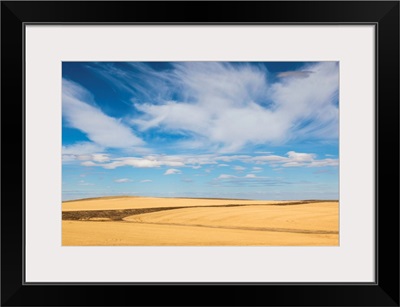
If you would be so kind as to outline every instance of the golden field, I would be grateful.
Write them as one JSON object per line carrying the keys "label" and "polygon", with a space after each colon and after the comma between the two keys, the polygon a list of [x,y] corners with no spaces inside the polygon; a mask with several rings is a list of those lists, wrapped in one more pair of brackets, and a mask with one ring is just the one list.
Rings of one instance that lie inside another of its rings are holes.
{"label": "golden field", "polygon": [[337,201],[269,201],[218,199],[127,197],[122,196],[97,198],[63,202],[62,207],[62,245],[67,246],[226,246],[337,246],[339,242],[339,205]]}

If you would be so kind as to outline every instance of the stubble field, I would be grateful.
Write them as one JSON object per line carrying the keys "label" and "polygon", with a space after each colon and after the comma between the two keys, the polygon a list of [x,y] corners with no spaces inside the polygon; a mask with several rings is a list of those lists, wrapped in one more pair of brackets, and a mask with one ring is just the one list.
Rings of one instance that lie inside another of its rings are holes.
{"label": "stubble field", "polygon": [[62,202],[62,246],[69,246],[337,246],[339,242],[339,205],[337,201],[269,201],[217,199],[165,198],[138,197],[105,197],[90,199]]}

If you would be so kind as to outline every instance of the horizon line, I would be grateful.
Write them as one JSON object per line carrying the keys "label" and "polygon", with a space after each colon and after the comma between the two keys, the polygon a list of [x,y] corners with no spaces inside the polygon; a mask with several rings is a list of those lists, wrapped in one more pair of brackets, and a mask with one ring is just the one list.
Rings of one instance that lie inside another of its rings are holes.
{"label": "horizon line", "polygon": [[[217,200],[245,200],[249,201],[254,200],[258,201],[258,200],[262,201],[260,199],[240,198],[234,198],[220,197],[222,198],[214,197],[191,197],[179,196],[175,197],[167,196],[163,197],[151,196],[144,196],[122,195],[116,195],[114,196],[110,195],[108,196],[91,197],[74,199],[62,201],[62,203],[78,201],[92,200],[101,199],[125,198],[158,198],[181,199],[194,199]],[[274,201],[325,201],[323,202],[330,201],[339,201],[339,199],[295,199],[297,200],[290,199],[292,200],[286,199],[274,199]],[[271,201],[273,200],[272,198]]]}

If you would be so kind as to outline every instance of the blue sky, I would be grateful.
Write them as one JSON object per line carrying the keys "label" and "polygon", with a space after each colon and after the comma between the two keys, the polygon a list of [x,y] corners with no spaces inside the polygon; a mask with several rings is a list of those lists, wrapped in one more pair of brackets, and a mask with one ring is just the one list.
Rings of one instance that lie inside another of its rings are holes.
{"label": "blue sky", "polygon": [[111,195],[126,195],[172,197],[211,197],[257,199],[338,199],[339,66],[338,62],[63,62],[62,70],[62,200]]}

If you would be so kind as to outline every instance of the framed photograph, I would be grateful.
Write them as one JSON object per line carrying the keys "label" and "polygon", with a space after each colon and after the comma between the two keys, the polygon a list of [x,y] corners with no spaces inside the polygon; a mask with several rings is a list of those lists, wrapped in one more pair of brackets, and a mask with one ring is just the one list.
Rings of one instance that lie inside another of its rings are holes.
{"label": "framed photograph", "polygon": [[359,1],[157,2],[151,1],[35,2],[2,1],[1,5],[2,43],[2,127],[1,304],[5,306],[171,306],[399,306],[399,1]]}

